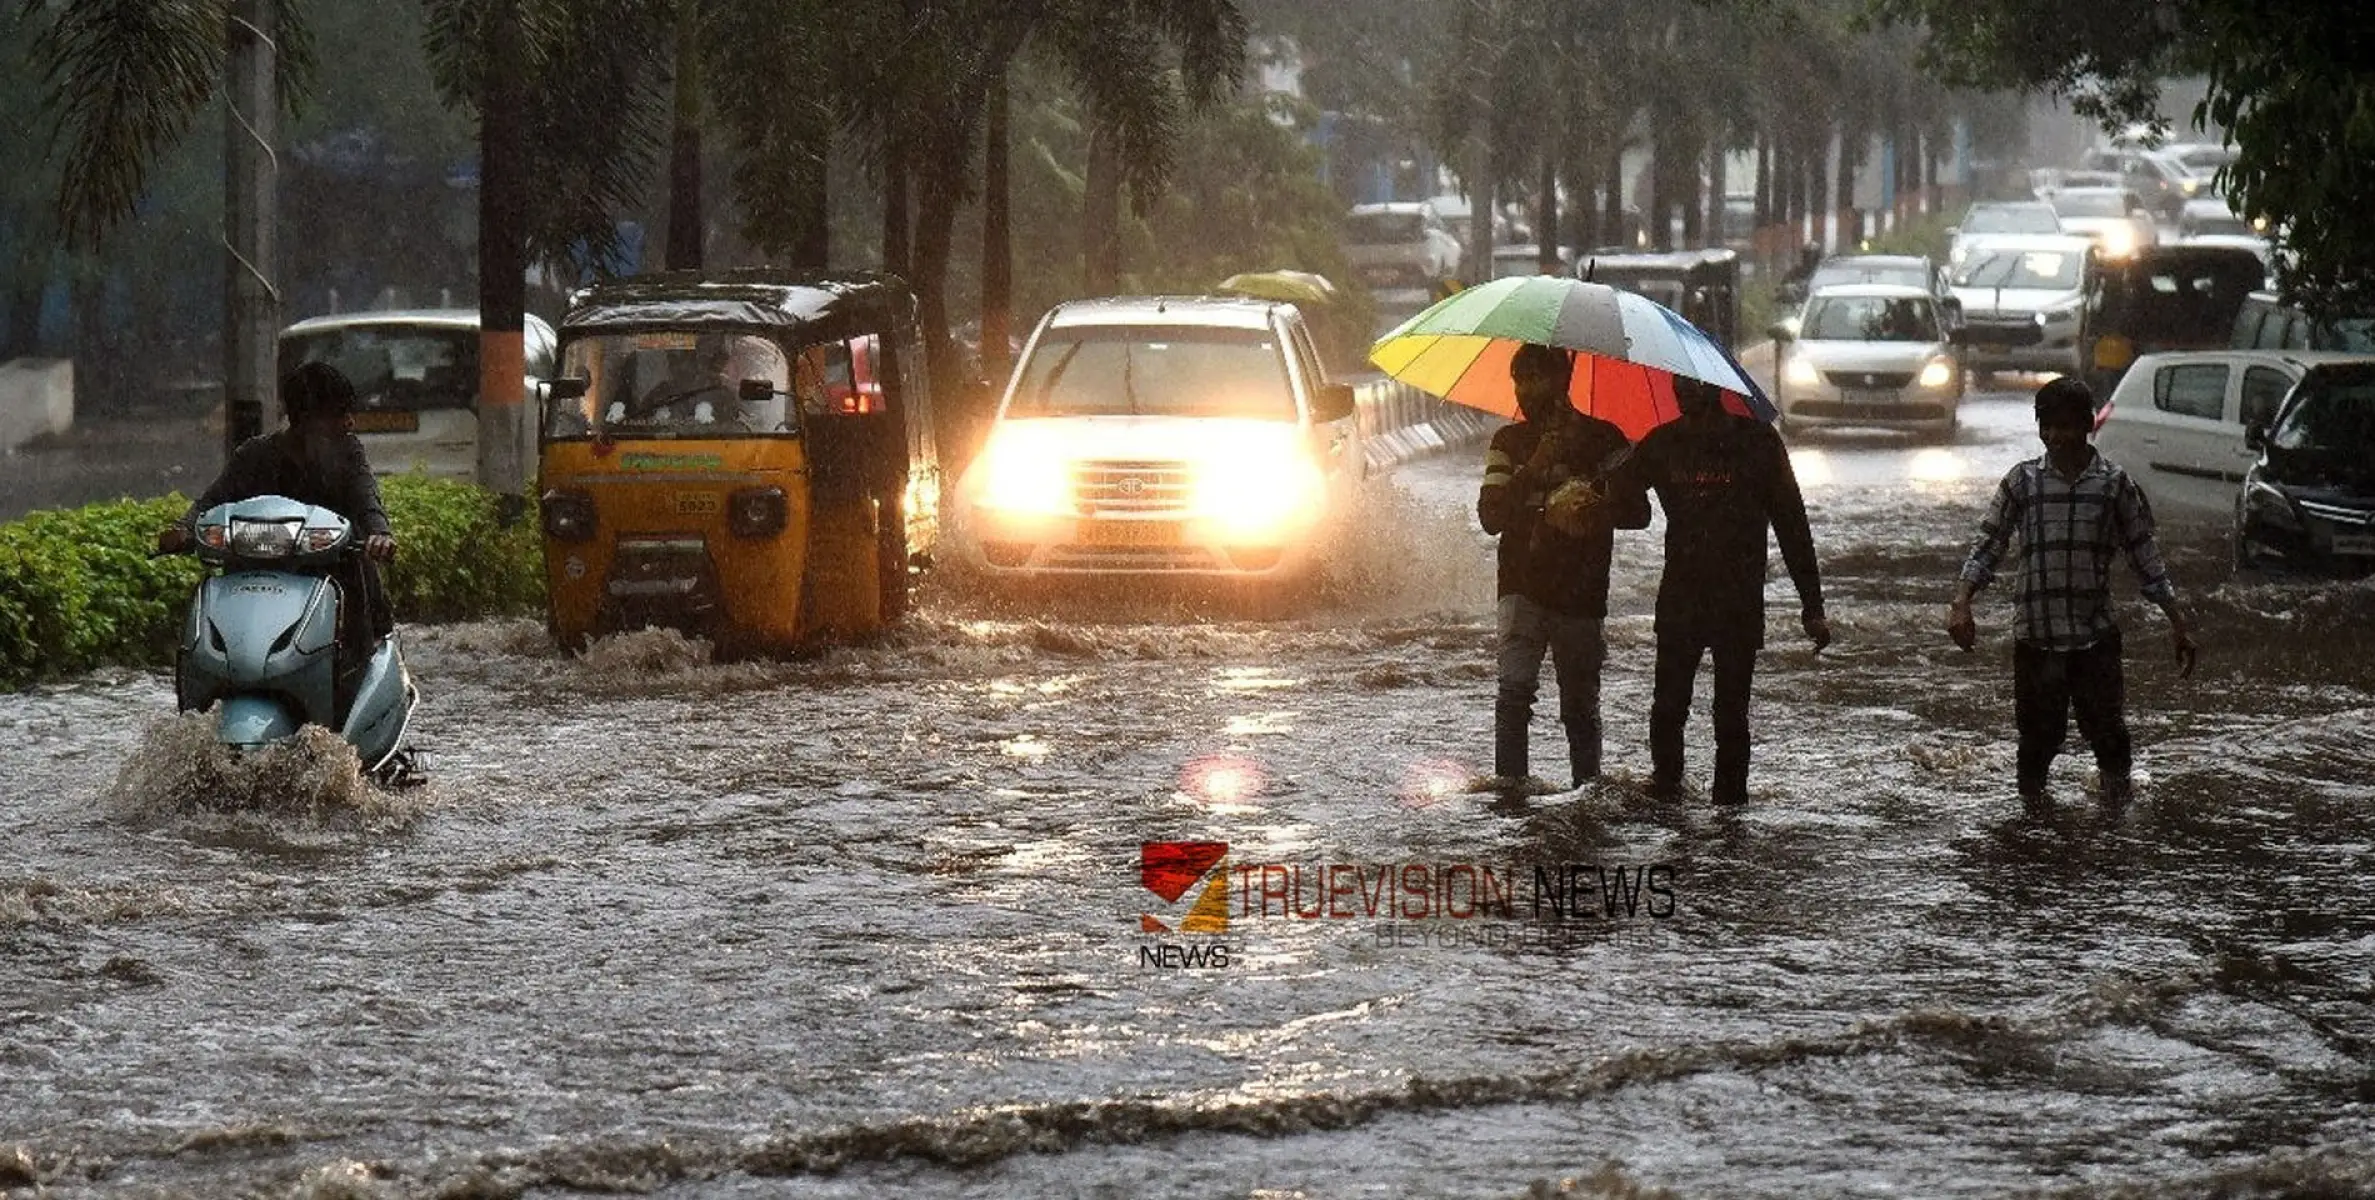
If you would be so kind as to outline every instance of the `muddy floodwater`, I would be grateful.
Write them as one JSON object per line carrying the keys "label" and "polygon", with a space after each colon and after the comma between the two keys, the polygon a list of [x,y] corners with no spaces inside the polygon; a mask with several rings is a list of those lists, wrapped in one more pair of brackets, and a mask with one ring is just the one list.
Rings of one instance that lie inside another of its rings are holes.
{"label": "muddy floodwater", "polygon": [[[2095,804],[2083,756],[2057,764],[2052,818],[2025,818],[2013,794],[2007,607],[1999,590],[1981,602],[1981,652],[1956,652],[1941,633],[1949,580],[1994,479],[2035,446],[2023,400],[1975,396],[1951,446],[1844,436],[1798,446],[1838,642],[1815,657],[1777,564],[1756,696],[1752,804],[1736,815],[1643,794],[1656,535],[1620,540],[1606,693],[1611,775],[1509,804],[1473,788],[1491,763],[1491,545],[1472,523],[1475,450],[1409,464],[1374,490],[1371,526],[1307,610],[1278,622],[1143,589],[1007,600],[950,574],[929,583],[914,624],[883,643],[786,663],[712,665],[678,636],[646,632],[563,658],[533,620],[406,630],[433,782],[398,794],[361,787],[335,745],[229,762],[156,673],[116,672],[0,698],[0,1184],[10,1196],[1505,1196],[1541,1191],[1681,1197],[2375,1195],[2375,608],[2366,586],[2234,583],[2219,530],[2167,530],[2169,557],[2206,647],[2195,679],[2177,678],[2161,617],[2121,585],[2141,795],[2122,813]],[[1702,797],[1710,761],[1703,678],[1689,752]],[[1535,729],[1537,764],[1562,759],[1548,696]]]}

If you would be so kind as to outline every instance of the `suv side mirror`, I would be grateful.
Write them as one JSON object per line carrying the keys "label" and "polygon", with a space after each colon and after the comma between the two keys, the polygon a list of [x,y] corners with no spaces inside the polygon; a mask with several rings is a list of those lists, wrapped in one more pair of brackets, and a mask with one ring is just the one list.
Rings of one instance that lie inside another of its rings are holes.
{"label": "suv side mirror", "polygon": [[1315,423],[1331,423],[1349,418],[1355,415],[1357,404],[1354,388],[1349,384],[1339,383],[1326,383],[1319,387],[1313,398],[1312,415]]}
{"label": "suv side mirror", "polygon": [[2267,446],[2267,426],[2261,422],[2255,421],[2247,424],[2244,431],[2244,445],[2252,451],[2264,451]]}

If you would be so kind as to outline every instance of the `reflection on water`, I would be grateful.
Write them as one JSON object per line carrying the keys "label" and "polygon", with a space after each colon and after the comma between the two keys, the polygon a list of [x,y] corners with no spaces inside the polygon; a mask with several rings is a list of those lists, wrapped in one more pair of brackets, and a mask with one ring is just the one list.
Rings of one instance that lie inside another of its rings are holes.
{"label": "reflection on water", "polygon": [[[97,1195],[855,1195],[1526,1194],[1532,1181],[1692,1195],[2367,1194],[2375,1147],[2368,1069],[2375,830],[2375,605],[2364,586],[2225,585],[2212,538],[2169,548],[2207,647],[2197,679],[2177,680],[2157,613],[2128,600],[2130,709],[2149,780],[2124,811],[2097,805],[2078,757],[2057,767],[2057,811],[2032,818],[2012,798],[2004,599],[1983,601],[1981,653],[1954,652],[1940,631],[1942,593],[1990,481],[2024,446],[1982,421],[1951,449],[1833,445],[1815,518],[1841,642],[1818,660],[1792,639],[1784,583],[1757,682],[1754,802],[1738,814],[1647,795],[1643,730],[1659,531],[1621,543],[1606,688],[1608,778],[1508,801],[1473,788],[1491,733],[1490,550],[1469,517],[1475,463],[1445,460],[1410,471],[1389,546],[1288,620],[1254,621],[1194,594],[1064,595],[1037,612],[943,577],[916,622],[883,642],[786,662],[718,663],[678,634],[630,634],[579,658],[552,653],[530,620],[422,630],[412,644],[435,783],[394,797],[362,788],[331,742],[276,761],[225,758],[157,676],[109,676],[0,700],[0,808],[13,830],[0,869],[0,1186]],[[1672,870],[1670,916],[1585,914],[1523,937],[1426,922],[1234,914],[1225,935],[1188,940],[1141,933],[1141,917],[1173,913],[1141,880],[1145,841],[1225,842],[1230,863],[1570,870]],[[1692,724],[1692,777],[1708,775],[1703,715]]]}

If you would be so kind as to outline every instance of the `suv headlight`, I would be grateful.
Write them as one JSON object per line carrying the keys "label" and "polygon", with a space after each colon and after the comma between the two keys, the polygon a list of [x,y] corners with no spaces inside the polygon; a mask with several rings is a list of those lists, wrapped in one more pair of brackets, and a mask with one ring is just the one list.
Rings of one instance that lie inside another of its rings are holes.
{"label": "suv headlight", "polygon": [[1045,440],[1001,431],[994,433],[983,455],[981,482],[975,498],[981,507],[1040,515],[1063,515],[1075,510],[1069,457]]}
{"label": "suv headlight", "polygon": [[2040,326],[2064,323],[2075,320],[2078,314],[2078,307],[2072,304],[2039,310],[2035,315],[2034,320]]}
{"label": "suv headlight", "polygon": [[1951,361],[1943,358],[1933,358],[1921,370],[1916,381],[1919,387],[1931,389],[1941,389],[1950,385],[1954,377],[1954,369]]}
{"label": "suv headlight", "polygon": [[1197,515],[1220,525],[1226,537],[1267,537],[1317,515],[1323,501],[1324,483],[1317,465],[1291,445],[1275,445],[1210,453],[1199,459],[1195,465],[1194,510]]}

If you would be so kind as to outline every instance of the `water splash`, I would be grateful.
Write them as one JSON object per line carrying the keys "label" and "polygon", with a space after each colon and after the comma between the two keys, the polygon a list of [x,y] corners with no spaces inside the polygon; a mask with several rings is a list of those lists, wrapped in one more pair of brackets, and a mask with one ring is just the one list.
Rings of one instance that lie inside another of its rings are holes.
{"label": "water splash", "polygon": [[292,739],[247,752],[223,745],[216,737],[216,716],[211,712],[178,714],[153,721],[144,731],[140,745],[127,757],[103,799],[116,813],[136,823],[226,819],[234,824],[260,822],[261,829],[357,827],[374,828],[407,823],[429,802],[424,794],[383,791],[364,780],[355,748],[336,734],[319,726],[306,725]]}

